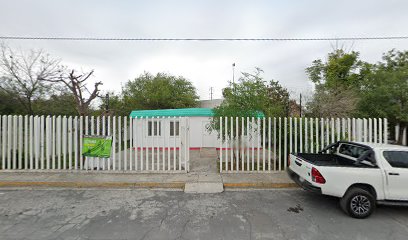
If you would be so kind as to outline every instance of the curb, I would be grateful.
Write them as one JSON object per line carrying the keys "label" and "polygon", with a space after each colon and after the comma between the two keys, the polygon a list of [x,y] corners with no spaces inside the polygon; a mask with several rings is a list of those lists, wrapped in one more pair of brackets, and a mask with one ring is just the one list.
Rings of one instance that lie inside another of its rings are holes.
{"label": "curb", "polygon": [[289,188],[298,188],[298,185],[294,183],[276,183],[264,182],[261,182],[257,183],[224,183],[224,188],[229,189],[243,189],[247,188],[262,189],[270,189]]}
{"label": "curb", "polygon": [[[35,187],[66,188],[131,188],[136,188],[134,189],[143,188],[149,189],[158,188],[162,188],[185,189],[185,182],[118,182],[48,182],[14,181],[4,181],[0,183],[0,188],[15,187]],[[267,182],[251,183],[245,182],[247,183],[223,183],[224,188],[229,189],[269,189],[292,188],[299,188],[295,183],[273,183]]]}
{"label": "curb", "polygon": [[169,188],[184,189],[185,182],[158,183],[160,182],[138,182],[134,183],[126,182],[13,182],[0,182],[0,187],[47,187],[70,188]]}

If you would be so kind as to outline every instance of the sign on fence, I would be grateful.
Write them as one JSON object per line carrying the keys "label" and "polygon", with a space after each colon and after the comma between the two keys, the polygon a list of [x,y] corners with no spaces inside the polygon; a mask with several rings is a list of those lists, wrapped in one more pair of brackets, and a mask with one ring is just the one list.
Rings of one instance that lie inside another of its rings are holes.
{"label": "sign on fence", "polygon": [[89,136],[85,135],[83,138],[83,142],[82,151],[83,155],[89,157],[93,157],[108,158],[111,156],[112,142],[112,136]]}

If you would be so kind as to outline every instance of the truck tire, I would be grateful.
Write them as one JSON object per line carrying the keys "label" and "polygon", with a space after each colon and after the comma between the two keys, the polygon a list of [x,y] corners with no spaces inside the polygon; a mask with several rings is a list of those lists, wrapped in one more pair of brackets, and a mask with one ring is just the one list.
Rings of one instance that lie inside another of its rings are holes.
{"label": "truck tire", "polygon": [[343,211],[353,218],[357,218],[361,219],[370,216],[374,210],[376,206],[376,202],[374,196],[369,192],[361,188],[356,187],[349,190],[346,193],[340,200],[340,205]]}

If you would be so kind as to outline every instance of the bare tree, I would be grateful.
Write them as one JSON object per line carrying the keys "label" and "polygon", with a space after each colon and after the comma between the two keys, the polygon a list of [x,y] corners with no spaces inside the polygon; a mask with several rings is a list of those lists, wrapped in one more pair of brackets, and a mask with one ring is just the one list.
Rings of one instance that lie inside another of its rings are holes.
{"label": "bare tree", "polygon": [[53,80],[60,76],[61,69],[59,60],[52,58],[41,50],[31,50],[28,52],[19,51],[17,52],[8,47],[4,44],[0,44],[0,73],[2,76],[0,83],[0,88],[9,94],[15,96],[29,114],[33,114],[32,101],[48,93],[52,90],[52,85],[44,80]]}
{"label": "bare tree", "polygon": [[62,74],[56,79],[44,79],[44,81],[60,84],[68,88],[73,95],[75,100],[76,105],[76,109],[79,115],[84,116],[89,112],[90,106],[92,102],[95,98],[99,96],[99,90],[100,92],[99,86],[102,85],[102,82],[96,82],[92,91],[87,88],[87,82],[93,74],[94,72],[93,70],[89,72],[80,74],[76,74],[74,69],[66,73]]}
{"label": "bare tree", "polygon": [[320,86],[318,86],[315,93],[312,98],[307,104],[307,109],[310,114],[315,117],[321,117],[336,118],[347,117],[351,116],[355,113],[358,100],[356,93],[351,89],[343,89],[339,88],[335,90],[329,91],[326,90]]}

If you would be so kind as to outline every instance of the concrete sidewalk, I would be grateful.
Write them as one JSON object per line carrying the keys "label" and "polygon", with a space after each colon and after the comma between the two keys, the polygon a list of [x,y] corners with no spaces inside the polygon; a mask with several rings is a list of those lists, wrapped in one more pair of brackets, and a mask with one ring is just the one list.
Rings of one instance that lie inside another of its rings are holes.
{"label": "concrete sidewalk", "polygon": [[0,173],[0,187],[40,187],[47,188],[54,187],[58,188],[62,187],[71,188],[165,188],[182,189],[188,193],[214,193],[221,192],[225,189],[238,188],[256,189],[265,188],[288,188],[296,186],[289,178],[285,172],[273,172],[267,173],[263,172],[243,173],[219,173],[216,159],[218,158],[216,148],[203,148],[199,151],[191,151],[191,168],[189,173],[180,172],[164,173],[126,173],[120,172],[112,173],[92,171],[93,172],[28,172],[4,172]]}
{"label": "concrete sidewalk", "polygon": [[81,188],[169,188],[184,189],[186,183],[221,181],[226,189],[237,188],[289,188],[297,186],[289,179],[286,172],[266,173],[225,173],[221,174],[209,173],[170,173],[166,174],[156,173],[94,173],[79,172],[65,173],[47,173],[33,172],[29,173],[17,172],[4,172],[0,174],[0,187],[37,187],[48,188],[52,187]]}

